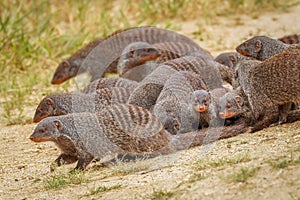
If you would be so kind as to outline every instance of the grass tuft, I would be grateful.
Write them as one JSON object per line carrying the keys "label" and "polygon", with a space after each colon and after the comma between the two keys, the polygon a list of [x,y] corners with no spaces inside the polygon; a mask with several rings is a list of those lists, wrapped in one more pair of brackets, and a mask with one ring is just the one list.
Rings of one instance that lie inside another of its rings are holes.
{"label": "grass tuft", "polygon": [[201,170],[213,167],[216,168],[224,166],[246,162],[250,161],[251,159],[249,156],[249,154],[239,154],[233,158],[223,157],[224,158],[214,159],[209,159],[211,158],[206,159],[202,159],[197,161],[193,163],[193,167],[197,170]]}
{"label": "grass tuft", "polygon": [[164,190],[160,190],[158,191],[154,191],[149,197],[149,199],[154,200],[165,200],[171,198],[174,194],[175,193],[168,191]]}
{"label": "grass tuft", "polygon": [[48,190],[51,189],[58,189],[68,185],[77,185],[90,182],[90,180],[85,177],[82,171],[75,170],[65,174],[58,174],[52,175],[47,179],[44,187]]}
{"label": "grass tuft", "polygon": [[249,178],[254,176],[260,168],[261,167],[255,167],[251,168],[241,168],[239,172],[228,175],[227,178],[228,180],[236,182],[246,182]]}
{"label": "grass tuft", "polygon": [[118,189],[122,187],[122,186],[121,184],[117,184],[110,187],[102,186],[100,186],[96,188],[90,189],[90,195],[95,195],[100,193],[107,192],[109,191]]}
{"label": "grass tuft", "polygon": [[300,156],[296,159],[292,159],[292,158],[288,160],[276,161],[271,161],[269,162],[270,166],[274,168],[275,169],[281,169],[285,168],[290,165],[293,165],[300,164]]}

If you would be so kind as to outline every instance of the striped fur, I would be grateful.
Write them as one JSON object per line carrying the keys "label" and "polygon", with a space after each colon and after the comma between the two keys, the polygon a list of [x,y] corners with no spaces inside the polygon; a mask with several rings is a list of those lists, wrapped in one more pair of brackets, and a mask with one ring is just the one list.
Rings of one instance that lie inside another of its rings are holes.
{"label": "striped fur", "polygon": [[99,89],[114,87],[120,87],[125,88],[131,91],[132,91],[137,87],[138,83],[134,81],[124,78],[119,77],[116,77],[112,78],[100,78],[92,82],[88,85],[81,91],[84,93],[92,93]]}
{"label": "striped fur", "polygon": [[68,59],[62,62],[57,68],[52,80],[52,84],[59,84],[70,78],[74,77],[81,73],[88,71],[92,77],[92,81],[96,79],[101,77],[108,68],[112,68],[116,72],[116,65],[119,57],[126,46],[133,42],[139,42],[137,41],[147,42],[152,44],[155,43],[171,41],[180,42],[186,43],[192,46],[198,46],[194,41],[185,36],[169,30],[153,27],[136,27],[120,31],[104,39],[98,39],[92,42],[78,51],[83,51],[81,52],[76,52]]}
{"label": "striped fur", "polygon": [[288,35],[278,38],[278,40],[284,43],[289,44],[296,44],[300,43],[300,35],[296,34],[291,34],[293,35]]}

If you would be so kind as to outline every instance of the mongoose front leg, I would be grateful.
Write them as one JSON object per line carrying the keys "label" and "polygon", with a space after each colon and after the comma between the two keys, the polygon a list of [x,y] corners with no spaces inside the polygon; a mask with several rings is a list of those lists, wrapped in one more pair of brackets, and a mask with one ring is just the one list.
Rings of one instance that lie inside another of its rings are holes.
{"label": "mongoose front leg", "polygon": [[70,164],[75,162],[79,159],[77,158],[79,157],[65,154],[61,153],[63,154],[60,154],[58,158],[52,163],[50,167],[50,171],[54,171],[54,170],[58,165],[58,167],[65,164]]}
{"label": "mongoose front leg", "polygon": [[85,170],[86,166],[95,158],[90,154],[86,154],[81,156],[80,156],[78,160],[78,162],[75,168],[73,169],[76,170],[83,170],[81,171]]}

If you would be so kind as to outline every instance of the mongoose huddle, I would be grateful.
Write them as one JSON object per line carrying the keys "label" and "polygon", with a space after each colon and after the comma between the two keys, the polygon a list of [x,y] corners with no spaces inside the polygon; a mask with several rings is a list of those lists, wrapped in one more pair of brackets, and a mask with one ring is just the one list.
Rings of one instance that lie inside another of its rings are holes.
{"label": "mongoose huddle", "polygon": [[[230,137],[249,131],[257,131],[269,125],[295,121],[300,119],[300,79],[300,45],[290,45],[296,43],[298,35],[288,36],[277,40],[263,36],[256,36],[244,42],[236,48],[236,52],[222,53],[214,59],[211,54],[186,36],[168,30],[152,27],[140,27],[118,31],[103,39],[96,39],[76,52],[66,60],[59,65],[52,79],[52,84],[59,84],[83,72],[89,72],[92,76],[92,82],[79,93],[51,94],[42,99],[36,110],[33,122],[39,122],[30,138],[34,142],[53,141],[62,152],[53,163],[58,166],[77,162],[75,169],[84,170],[93,159],[100,160],[105,157],[117,154],[142,155],[149,154],[155,156],[172,152],[212,142],[218,139]],[[101,77],[107,72],[118,72],[121,77],[109,78]],[[228,82],[233,90],[222,87],[224,82]]]}
{"label": "mongoose huddle", "polygon": [[220,72],[218,68],[218,63],[201,56],[184,56],[179,58],[167,61],[162,63],[151,73],[142,80],[137,88],[132,93],[129,98],[128,103],[136,105],[143,107],[147,109],[151,109],[154,105],[164,85],[166,80],[174,73],[178,71],[189,71],[201,75],[208,89],[212,89],[222,87],[222,80]]}

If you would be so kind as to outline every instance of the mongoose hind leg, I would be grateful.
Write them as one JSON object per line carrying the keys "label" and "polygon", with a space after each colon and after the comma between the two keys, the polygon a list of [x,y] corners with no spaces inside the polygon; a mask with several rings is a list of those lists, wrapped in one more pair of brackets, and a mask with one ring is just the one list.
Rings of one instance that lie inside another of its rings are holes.
{"label": "mongoose hind leg", "polygon": [[83,170],[81,171],[85,170],[86,166],[95,158],[90,154],[86,154],[81,156],[80,156],[78,160],[78,162],[75,168],[73,169],[76,170]]}

